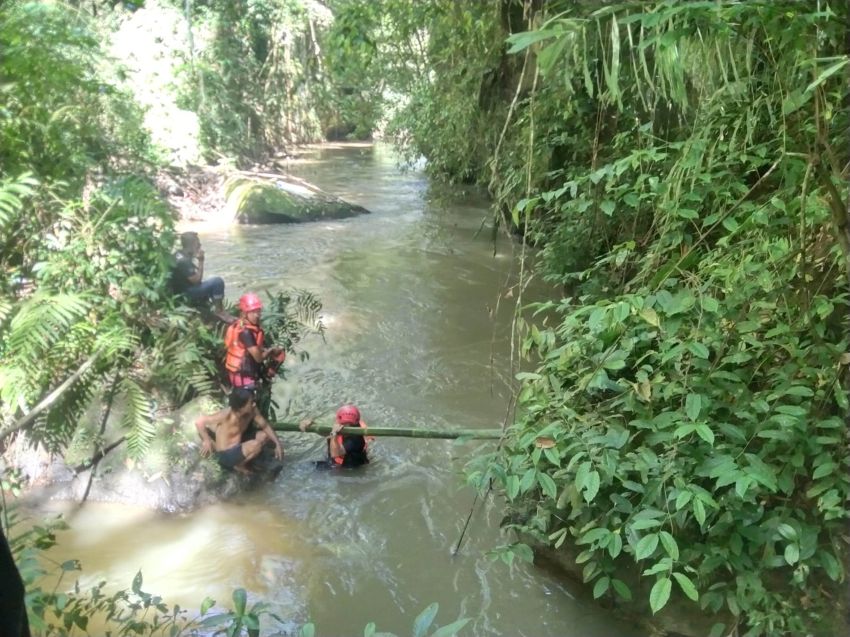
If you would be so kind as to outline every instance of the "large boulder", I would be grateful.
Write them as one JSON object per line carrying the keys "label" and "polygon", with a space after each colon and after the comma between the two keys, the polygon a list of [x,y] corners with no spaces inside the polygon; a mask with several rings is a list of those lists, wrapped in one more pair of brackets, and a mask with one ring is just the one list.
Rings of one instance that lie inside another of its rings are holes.
{"label": "large boulder", "polygon": [[368,213],[365,208],[324,193],[309,185],[282,178],[266,178],[239,175],[230,177],[224,185],[227,214],[234,220],[245,224],[295,223],[308,221],[341,219]]}

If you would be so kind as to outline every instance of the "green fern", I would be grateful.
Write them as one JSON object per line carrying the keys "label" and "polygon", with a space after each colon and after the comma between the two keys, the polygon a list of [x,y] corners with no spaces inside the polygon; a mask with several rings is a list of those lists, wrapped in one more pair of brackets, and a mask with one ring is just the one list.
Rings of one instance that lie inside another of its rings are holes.
{"label": "green fern", "polygon": [[82,295],[68,293],[52,294],[39,291],[20,304],[18,311],[12,319],[10,326],[9,341],[10,348],[19,359],[39,360],[48,349],[62,338],[75,322],[83,319],[91,306]]}
{"label": "green fern", "polygon": [[138,459],[148,451],[156,433],[156,426],[153,401],[148,393],[134,379],[127,377],[120,382],[119,393],[124,398],[125,408],[121,421],[122,427],[126,432],[129,456]]}
{"label": "green fern", "polygon": [[17,220],[18,214],[22,211],[25,199],[33,195],[34,189],[38,184],[37,180],[32,177],[31,173],[26,173],[15,178],[0,180],[0,236],[7,236],[10,228]]}
{"label": "green fern", "polygon": [[44,444],[47,449],[52,452],[59,452],[67,446],[91,406],[96,396],[102,391],[104,375],[91,369],[79,379],[72,387],[65,391],[57,402],[53,405],[45,415],[36,420],[36,425],[33,429],[33,439]]}

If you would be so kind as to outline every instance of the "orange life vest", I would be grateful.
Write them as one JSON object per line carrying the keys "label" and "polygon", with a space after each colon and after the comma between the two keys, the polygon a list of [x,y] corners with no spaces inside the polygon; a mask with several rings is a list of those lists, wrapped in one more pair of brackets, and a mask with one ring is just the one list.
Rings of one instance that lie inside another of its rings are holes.
{"label": "orange life vest", "polygon": [[264,342],[264,332],[260,327],[249,322],[244,319],[239,319],[229,325],[225,334],[225,345],[226,349],[225,366],[228,371],[232,373],[237,373],[245,371],[251,367],[259,368],[259,363],[255,366],[248,366],[244,365],[245,357],[250,355],[245,347],[238,338],[244,329],[253,332],[257,346],[262,350]]}
{"label": "orange life vest", "polygon": [[[343,465],[346,456],[338,456],[332,458],[333,462],[338,465]],[[343,435],[339,434],[336,436],[336,440],[339,446],[344,448],[343,441]],[[366,457],[368,445],[368,438],[364,436],[364,446],[362,452]],[[362,428],[366,428],[362,423],[358,423],[358,426]]]}

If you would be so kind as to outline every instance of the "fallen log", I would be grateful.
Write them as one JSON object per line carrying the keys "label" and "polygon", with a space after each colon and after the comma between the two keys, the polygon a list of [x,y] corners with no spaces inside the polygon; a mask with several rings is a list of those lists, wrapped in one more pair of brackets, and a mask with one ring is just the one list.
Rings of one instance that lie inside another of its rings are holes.
{"label": "fallen log", "polygon": [[[448,430],[420,428],[366,427],[343,427],[340,432],[343,435],[350,435],[373,436],[437,439],[500,439],[503,432],[499,429],[462,429]],[[301,432],[298,424],[294,423],[275,422],[271,425],[277,432]],[[332,426],[312,424],[304,433],[312,433],[325,436],[330,435],[332,431]]]}

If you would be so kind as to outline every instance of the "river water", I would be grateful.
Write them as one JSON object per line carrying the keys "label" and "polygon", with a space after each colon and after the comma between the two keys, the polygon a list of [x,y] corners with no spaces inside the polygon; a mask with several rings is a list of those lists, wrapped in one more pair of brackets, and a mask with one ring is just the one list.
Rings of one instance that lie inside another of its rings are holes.
{"label": "river water", "polygon": [[[287,464],[275,483],[247,497],[184,515],[166,515],[94,502],[67,514],[73,530],[60,535],[61,554],[82,560],[84,585],[102,579],[127,587],[138,569],[143,571],[145,588],[185,607],[197,607],[205,595],[227,603],[234,587],[245,586],[251,600],[267,599],[275,613],[291,621],[289,628],[309,620],[316,623],[319,635],[359,635],[370,620],[381,630],[409,635],[415,616],[432,601],[441,604],[436,623],[442,625],[464,616],[473,620],[462,634],[472,636],[584,637],[638,634],[634,628],[617,623],[579,591],[538,567],[492,561],[486,551],[508,540],[500,531],[501,504],[492,497],[477,507],[460,554],[451,556],[474,497],[463,484],[462,468],[478,444],[381,438],[371,446],[372,464],[358,471],[319,471],[310,462],[324,453],[320,437],[285,434]],[[489,428],[502,426],[509,398],[510,325],[515,296],[497,301],[517,279],[517,260],[507,239],[492,239],[486,199],[478,191],[429,183],[420,170],[400,171],[388,148],[356,145],[318,149],[292,164],[291,172],[368,209],[373,213],[344,221],[257,227],[199,228],[206,253],[207,276],[223,275],[232,301],[245,291],[275,291],[293,287],[314,291],[323,301],[327,341],[310,341],[308,362],[287,361],[288,377],[274,389],[286,420],[309,415],[328,423],[341,403],[355,401],[369,424],[380,426]],[[525,299],[544,294],[533,282],[525,291]]]}

